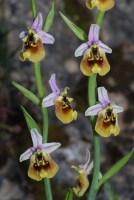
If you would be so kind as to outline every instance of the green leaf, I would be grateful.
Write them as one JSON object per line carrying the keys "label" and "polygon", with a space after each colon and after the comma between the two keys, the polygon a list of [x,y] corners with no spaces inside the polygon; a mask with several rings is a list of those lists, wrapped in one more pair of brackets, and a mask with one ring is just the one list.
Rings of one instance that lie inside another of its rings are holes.
{"label": "green leaf", "polygon": [[101,185],[106,181],[117,173],[129,160],[132,156],[134,152],[134,149],[132,149],[132,151],[121,159],[114,165],[110,168],[110,170],[106,172],[102,178],[100,180],[97,185],[95,189],[98,190]]}
{"label": "green leaf", "polygon": [[39,126],[37,124],[27,111],[25,109],[22,105],[21,108],[23,112],[27,125],[30,131],[32,128],[36,128],[40,134],[41,132]]}
{"label": "green leaf", "polygon": [[25,96],[34,103],[34,104],[39,105],[40,101],[34,94],[22,86],[15,82],[12,82],[13,85],[25,95],[23,96]]}
{"label": "green leaf", "polygon": [[43,30],[46,32],[48,32],[50,29],[53,22],[54,16],[54,3],[53,3],[51,8],[47,16],[43,26]]}
{"label": "green leaf", "polygon": [[59,12],[61,16],[66,23],[76,35],[79,39],[83,41],[87,41],[88,39],[87,34],[80,28],[74,24],[60,12]]}
{"label": "green leaf", "polygon": [[72,189],[68,189],[70,190],[67,194],[65,200],[73,200],[73,190]]}
{"label": "green leaf", "polygon": [[106,197],[110,200],[114,200],[112,199],[117,200],[121,200],[113,189],[108,181],[106,183],[105,181],[104,187],[104,191],[106,195]]}

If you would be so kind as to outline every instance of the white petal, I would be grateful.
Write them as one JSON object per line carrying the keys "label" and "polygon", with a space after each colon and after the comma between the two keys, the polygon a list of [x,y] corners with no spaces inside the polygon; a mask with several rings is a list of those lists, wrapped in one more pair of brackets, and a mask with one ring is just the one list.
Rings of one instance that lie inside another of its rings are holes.
{"label": "white petal", "polygon": [[42,144],[42,137],[38,132],[36,128],[34,128],[30,130],[31,135],[33,143],[33,147],[37,147],[38,145]]}
{"label": "white petal", "polygon": [[122,107],[115,105],[112,106],[113,110],[113,113],[118,113],[123,112],[124,109]]}
{"label": "white petal", "polygon": [[82,56],[84,52],[84,51],[88,49],[88,44],[86,43],[81,44],[76,50],[75,53],[75,57]]}
{"label": "white petal", "polygon": [[98,90],[98,98],[99,102],[103,105],[104,109],[109,103],[110,105],[109,97],[108,99],[108,94],[107,90],[103,87],[99,87]]}
{"label": "white petal", "polygon": [[21,155],[19,161],[21,162],[30,158],[32,154],[33,153],[31,149],[30,148],[27,150],[22,154]]}
{"label": "white petal", "polygon": [[106,45],[100,41],[97,43],[100,48],[106,53],[112,53],[112,49],[110,48]]}
{"label": "white petal", "polygon": [[48,154],[52,152],[58,148],[58,147],[62,145],[59,143],[53,142],[51,143],[45,143],[41,145],[42,149],[42,151],[48,153]]}
{"label": "white petal", "polygon": [[90,107],[86,110],[85,115],[86,116],[93,116],[99,114],[97,113],[104,109],[102,105],[103,104],[97,104],[95,105]]}

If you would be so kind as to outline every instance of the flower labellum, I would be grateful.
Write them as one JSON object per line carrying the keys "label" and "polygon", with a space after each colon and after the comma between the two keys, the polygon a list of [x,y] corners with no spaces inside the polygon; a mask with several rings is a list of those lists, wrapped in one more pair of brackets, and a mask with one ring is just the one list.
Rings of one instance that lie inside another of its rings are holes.
{"label": "flower labellum", "polygon": [[52,93],[47,96],[43,99],[42,106],[43,107],[48,107],[54,105],[55,105],[55,112],[57,117],[61,122],[66,124],[72,122],[70,121],[76,120],[77,116],[77,112],[72,110],[71,103],[74,100],[71,98],[67,97],[67,92],[69,88],[67,87],[63,90],[64,89],[59,89],[56,84],[55,75],[56,74],[52,74],[50,79],[49,82],[50,86],[52,90]]}
{"label": "flower labellum", "polygon": [[32,26],[28,28],[28,31],[24,31],[20,33],[20,38],[22,38],[23,44],[22,52],[21,52],[19,57],[21,61],[25,61],[26,58],[33,62],[38,62],[45,58],[45,51],[43,45],[43,43],[52,44],[54,43],[54,37],[51,35],[47,33],[42,30],[43,22],[42,14],[40,13],[39,13],[33,23]]}
{"label": "flower labellum", "polygon": [[102,11],[106,11],[110,9],[114,6],[114,0],[86,0],[86,5],[90,10],[94,8],[95,7],[96,7],[100,10]]}
{"label": "flower labellum", "polygon": [[112,51],[111,49],[100,41],[98,37],[99,33],[99,26],[95,24],[92,24],[90,28],[88,36],[88,40],[87,42],[82,44],[76,49],[75,54],[76,57],[84,55],[83,56],[83,58],[80,64],[80,69],[84,75],[88,76],[92,76],[94,73],[98,73],[99,75],[103,76],[109,72],[110,68],[110,66],[105,55],[105,53],[111,53]]}
{"label": "flower labellum", "polygon": [[30,130],[30,131],[33,143],[33,147],[31,147],[20,156],[20,162],[24,161],[25,160],[30,159],[30,164],[28,172],[28,176],[33,179],[37,181],[43,180],[41,179],[43,178],[50,178],[54,177],[58,170],[58,166],[54,161],[49,154],[56,149],[62,144],[53,142],[54,143],[46,143],[42,144],[42,137],[38,132],[36,128],[34,128]]}
{"label": "flower labellum", "polygon": [[115,136],[119,134],[120,130],[120,128],[118,124],[118,117],[117,113],[123,112],[123,108],[119,106],[115,105],[115,104],[110,102],[108,97],[107,90],[103,87],[99,87],[98,90],[98,99],[100,103],[92,106],[87,109],[85,113],[86,116],[89,116],[98,115],[98,118],[95,127],[96,132],[103,137],[108,137],[112,134]]}
{"label": "flower labellum", "polygon": [[89,186],[89,182],[87,176],[91,173],[93,166],[93,162],[90,163],[90,153],[88,149],[86,152],[86,163],[83,165],[79,165],[78,167],[76,166],[72,166],[72,168],[74,168],[79,174],[78,178],[77,176],[78,182],[78,183],[76,187],[77,188],[73,188],[74,193],[79,197],[83,196],[86,191],[87,190]]}

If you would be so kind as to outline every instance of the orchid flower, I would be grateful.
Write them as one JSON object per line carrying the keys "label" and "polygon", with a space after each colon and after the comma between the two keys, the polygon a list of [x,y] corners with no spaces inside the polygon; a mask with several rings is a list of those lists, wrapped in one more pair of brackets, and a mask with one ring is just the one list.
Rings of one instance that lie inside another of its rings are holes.
{"label": "orchid flower", "polygon": [[98,118],[95,127],[96,132],[102,136],[103,137],[108,137],[112,134],[114,134],[114,136],[118,135],[120,131],[120,126],[119,128],[118,122],[117,113],[123,112],[123,108],[114,104],[115,103],[111,103],[108,97],[108,95],[107,90],[103,87],[99,87],[98,90],[98,99],[100,103],[92,106],[87,109],[85,113],[86,116],[89,116],[98,115]]}
{"label": "orchid flower", "polygon": [[83,164],[78,166],[78,167],[73,165],[72,168],[74,168],[79,174],[78,178],[77,176],[78,182],[78,184],[76,188],[73,188],[74,193],[79,197],[83,196],[83,195],[89,186],[89,182],[87,177],[91,172],[93,168],[93,162],[90,163],[90,153],[88,149],[86,151],[86,162],[83,166]]}
{"label": "orchid flower", "polygon": [[70,121],[76,120],[77,116],[77,112],[72,109],[71,105],[71,101],[74,99],[66,97],[67,96],[67,92],[69,88],[67,87],[63,90],[64,89],[59,89],[56,83],[56,75],[54,74],[52,74],[50,79],[49,82],[50,86],[52,90],[52,93],[45,97],[42,102],[42,107],[49,107],[53,105],[55,105],[55,111],[56,115],[60,121],[61,121],[66,124],[72,122]]}
{"label": "orchid flower", "polygon": [[20,54],[20,60],[24,62],[27,57],[30,61],[34,62],[38,62],[42,60],[45,56],[45,51],[43,45],[43,43],[49,44],[53,44],[54,42],[54,37],[51,35],[47,33],[42,30],[43,22],[42,14],[40,13],[39,12],[33,23],[31,27],[28,28],[28,31],[23,31],[21,32],[19,37],[22,38],[23,44],[22,52]]}
{"label": "orchid flower", "polygon": [[80,68],[83,74],[87,76],[91,76],[95,73],[99,73],[99,75],[103,76],[109,72],[110,68],[110,66],[105,55],[105,53],[111,53],[112,51],[109,47],[100,41],[98,37],[100,28],[98,25],[94,24],[92,24],[90,28],[88,36],[88,40],[87,42],[82,44],[76,49],[75,54],[76,57],[84,55],[80,65]]}
{"label": "orchid flower", "polygon": [[52,178],[56,174],[58,170],[58,166],[54,161],[49,154],[58,148],[58,147],[62,144],[53,142],[54,143],[46,143],[42,144],[42,137],[38,132],[36,128],[34,128],[30,130],[31,136],[33,143],[33,147],[31,147],[22,154],[21,154],[20,158],[20,162],[24,161],[25,160],[30,159],[30,164],[28,172],[28,176],[33,179],[37,181],[43,180],[41,179],[44,178]]}
{"label": "orchid flower", "polygon": [[90,10],[94,8],[95,6],[99,8],[98,9],[102,11],[106,11],[110,9],[114,6],[114,0],[86,0],[86,5]]}
{"label": "orchid flower", "polygon": [[59,89],[56,83],[56,75],[54,74],[52,74],[50,79],[49,82],[50,86],[52,90],[52,93],[48,95],[48,96],[43,99],[42,106],[45,107],[49,107],[53,105],[54,105],[54,100],[59,97],[62,90],[63,89]]}

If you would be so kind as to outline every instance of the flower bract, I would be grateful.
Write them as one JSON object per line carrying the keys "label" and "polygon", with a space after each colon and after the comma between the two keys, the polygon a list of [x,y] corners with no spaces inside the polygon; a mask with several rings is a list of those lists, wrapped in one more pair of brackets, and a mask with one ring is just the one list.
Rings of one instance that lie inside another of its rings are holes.
{"label": "flower bract", "polygon": [[118,124],[118,117],[117,113],[119,113],[123,111],[123,108],[114,104],[115,103],[111,103],[108,97],[108,95],[107,90],[103,87],[99,87],[98,90],[98,99],[100,103],[90,107],[86,110],[85,115],[88,116],[98,115],[97,121],[95,127],[96,132],[99,134],[103,137],[108,137],[112,134],[115,136],[119,134],[120,130],[120,128]]}
{"label": "flower bract", "polygon": [[22,154],[21,154],[20,158],[20,162],[24,161],[25,160],[30,159],[30,164],[28,172],[28,176],[33,179],[37,181],[43,180],[41,179],[43,178],[52,178],[56,174],[58,170],[58,166],[51,157],[50,154],[50,153],[58,148],[58,147],[62,144],[53,142],[54,143],[46,143],[42,144],[42,137],[38,132],[36,128],[34,128],[30,130],[30,131],[33,143],[33,147],[31,147]]}
{"label": "flower bract", "polygon": [[55,76],[57,75],[53,74],[50,79],[49,82],[50,86],[52,90],[52,93],[45,97],[42,102],[42,107],[48,107],[54,105],[55,105],[55,112],[57,117],[61,122],[66,124],[72,122],[70,121],[76,120],[77,116],[77,112],[72,110],[71,103],[74,100],[71,98],[67,97],[67,93],[69,88],[67,87],[63,90],[64,89],[59,89],[57,86]]}
{"label": "flower bract", "polygon": [[96,7],[100,10],[102,11],[106,11],[110,9],[114,6],[114,0],[86,0],[86,6],[90,9],[94,9],[92,8]]}
{"label": "flower bract", "polygon": [[86,152],[86,163],[83,165],[79,165],[78,167],[73,165],[72,168],[74,168],[79,174],[78,178],[77,176],[78,182],[77,186],[73,188],[74,193],[79,197],[83,196],[87,189],[88,189],[89,185],[88,177],[87,176],[91,173],[93,166],[93,162],[90,163],[90,153],[88,149]]}
{"label": "flower bract", "polygon": [[99,34],[99,26],[95,24],[92,24],[90,28],[88,36],[88,40],[87,42],[82,44],[76,49],[75,54],[76,57],[84,55],[83,56],[83,58],[80,64],[80,69],[84,75],[88,76],[92,76],[94,73],[98,73],[99,75],[103,76],[109,72],[110,68],[110,66],[105,55],[105,53],[111,53],[112,51],[108,46],[104,44],[100,41],[98,36]]}
{"label": "flower bract", "polygon": [[52,44],[54,43],[54,37],[51,35],[47,33],[42,30],[43,22],[42,14],[40,12],[35,19],[31,27],[28,27],[28,30],[20,33],[20,38],[22,38],[23,43],[23,47],[19,57],[21,61],[25,61],[25,59],[28,59],[33,62],[38,62],[42,60],[45,56],[45,51],[43,45],[43,43]]}

